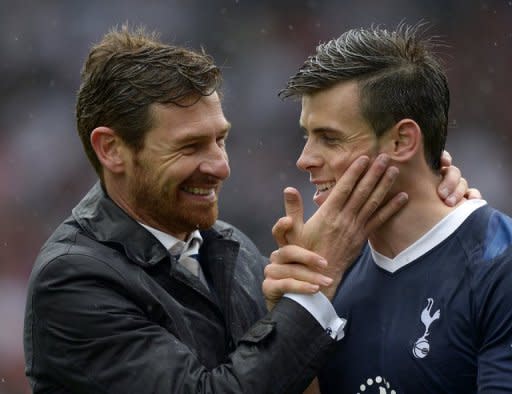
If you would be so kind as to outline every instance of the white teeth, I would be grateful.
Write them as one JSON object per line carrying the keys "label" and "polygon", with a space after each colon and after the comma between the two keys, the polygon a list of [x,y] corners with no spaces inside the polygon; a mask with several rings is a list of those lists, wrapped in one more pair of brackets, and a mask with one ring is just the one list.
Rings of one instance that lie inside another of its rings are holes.
{"label": "white teeth", "polygon": [[318,191],[321,192],[325,191],[333,187],[336,183],[337,182],[325,182],[327,183],[317,184],[316,186]]}
{"label": "white teeth", "polygon": [[214,192],[214,189],[212,188],[205,188],[187,187],[183,187],[183,190],[189,193],[197,195],[208,195]]}

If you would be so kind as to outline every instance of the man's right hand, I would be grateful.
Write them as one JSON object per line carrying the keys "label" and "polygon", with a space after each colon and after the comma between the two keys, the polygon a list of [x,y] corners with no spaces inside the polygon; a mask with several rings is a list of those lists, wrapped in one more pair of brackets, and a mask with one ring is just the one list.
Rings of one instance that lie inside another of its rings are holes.
{"label": "man's right hand", "polygon": [[[295,188],[285,188],[285,208],[287,216],[278,220],[272,231],[280,249],[272,254],[270,263],[265,270],[266,279],[263,284],[263,289],[267,299],[267,305],[272,306],[285,292],[297,292],[314,293],[316,285],[331,299],[345,272],[358,256],[370,233],[385,222],[403,207],[407,200],[407,194],[401,193],[383,203],[398,173],[397,167],[388,167],[390,158],[385,155],[379,155],[366,172],[370,160],[364,156],[355,160],[336,184],[327,199],[307,222],[303,222],[303,206],[300,194]],[[329,264],[317,265],[320,258]],[[328,285],[325,280],[325,276],[333,280]],[[286,264],[286,268],[279,266]]]}

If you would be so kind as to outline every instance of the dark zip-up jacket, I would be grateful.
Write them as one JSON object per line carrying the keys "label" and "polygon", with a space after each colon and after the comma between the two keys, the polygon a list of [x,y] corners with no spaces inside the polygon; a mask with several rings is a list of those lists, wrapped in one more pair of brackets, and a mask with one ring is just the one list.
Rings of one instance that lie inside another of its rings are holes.
{"label": "dark zip-up jacket", "polygon": [[173,260],[162,244],[114,203],[97,183],[44,245],[35,263],[30,280],[26,310],[24,336],[27,375],[35,393],[110,393],[114,394],[141,393],[298,393],[305,388],[327,356],[334,342],[310,314],[289,298],[281,300],[271,313],[266,313],[261,287],[265,261],[251,241],[242,232],[219,220],[211,229],[202,232],[204,241],[200,250],[200,261],[210,284],[210,290]]}

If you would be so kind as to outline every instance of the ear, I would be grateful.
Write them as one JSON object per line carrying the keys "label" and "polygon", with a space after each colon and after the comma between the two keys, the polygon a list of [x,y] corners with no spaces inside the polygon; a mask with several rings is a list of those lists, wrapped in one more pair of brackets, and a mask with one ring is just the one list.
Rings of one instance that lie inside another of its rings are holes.
{"label": "ear", "polygon": [[392,127],[387,134],[386,138],[384,151],[391,157],[391,159],[397,162],[404,162],[408,161],[417,154],[417,153],[422,146],[422,134],[419,126],[413,119],[403,119]]}
{"label": "ear", "polygon": [[119,136],[110,128],[101,126],[94,129],[91,134],[90,138],[91,144],[100,162],[105,169],[113,173],[122,173],[125,168],[125,151],[127,148]]}

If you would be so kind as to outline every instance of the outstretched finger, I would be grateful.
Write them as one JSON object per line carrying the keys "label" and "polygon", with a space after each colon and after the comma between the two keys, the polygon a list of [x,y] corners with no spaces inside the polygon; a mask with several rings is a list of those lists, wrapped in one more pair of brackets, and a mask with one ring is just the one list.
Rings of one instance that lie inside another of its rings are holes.
{"label": "outstretched finger", "polygon": [[284,198],[284,202],[286,215],[294,219],[298,220],[303,221],[303,205],[302,198],[298,190],[292,187],[288,187],[283,190]]}
{"label": "outstretched finger", "polygon": [[366,223],[382,204],[389,195],[391,189],[398,176],[398,168],[392,166],[387,169],[374,189],[364,203],[358,212],[354,212],[362,223]]}
{"label": "outstretched finger", "polygon": [[292,219],[292,227],[285,235],[287,243],[293,243],[300,244],[300,236],[304,223],[304,214],[303,203],[301,195],[297,189],[290,187],[284,188],[284,203],[286,216]]}
{"label": "outstretched finger", "polygon": [[[373,162],[368,170],[357,184],[346,205],[346,212],[366,220],[369,216],[382,202],[384,198],[389,191],[396,178],[398,172],[396,168],[392,171],[388,168],[390,161],[389,155],[384,154],[380,154]],[[362,207],[366,208],[361,212]]]}
{"label": "outstretched finger", "polygon": [[389,201],[377,210],[366,224],[366,233],[369,234],[376,230],[379,227],[386,222],[402,208],[406,204],[408,200],[408,195],[404,192],[399,193]]}
{"label": "outstretched finger", "polygon": [[338,214],[349,198],[357,183],[368,166],[369,162],[369,158],[366,156],[361,156],[356,159],[349,167],[338,181],[325,201],[320,207],[318,211],[323,211],[327,217],[334,214],[334,215]]}

